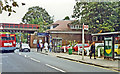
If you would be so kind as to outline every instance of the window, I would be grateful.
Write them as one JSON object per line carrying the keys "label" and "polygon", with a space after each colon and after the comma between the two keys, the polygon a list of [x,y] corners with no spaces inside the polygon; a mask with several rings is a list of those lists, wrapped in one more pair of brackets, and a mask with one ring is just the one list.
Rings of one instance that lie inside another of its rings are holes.
{"label": "window", "polygon": [[[117,49],[118,47],[118,45],[114,45],[116,46],[113,48]],[[119,48],[120,48],[120,47],[119,46]]]}
{"label": "window", "polygon": [[72,24],[71,26],[70,26],[72,30],[73,28]]}
{"label": "window", "polygon": [[104,36],[102,36],[102,40],[104,40]]}
{"label": "window", "polygon": [[20,28],[23,28],[23,25],[20,25]]}
{"label": "window", "polygon": [[78,29],[80,29],[80,25],[78,25]]}
{"label": "window", "polygon": [[7,40],[14,40],[14,37],[1,37],[1,39],[2,41]]}
{"label": "window", "polygon": [[54,28],[58,26],[60,24],[54,24],[53,27]]}
{"label": "window", "polygon": [[81,26],[79,25],[71,25],[70,28],[73,29],[81,29]]}
{"label": "window", "polygon": [[93,41],[96,41],[96,37],[93,37]]}

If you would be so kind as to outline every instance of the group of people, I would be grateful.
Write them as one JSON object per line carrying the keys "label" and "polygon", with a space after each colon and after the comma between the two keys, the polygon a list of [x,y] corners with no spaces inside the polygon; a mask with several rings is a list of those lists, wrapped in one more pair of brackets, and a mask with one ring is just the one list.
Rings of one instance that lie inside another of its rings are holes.
{"label": "group of people", "polygon": [[45,42],[43,46],[42,42],[39,43],[38,41],[37,46],[37,52],[40,50],[42,52],[43,47],[47,53],[48,51],[48,46],[49,46],[47,42]]}
{"label": "group of people", "polygon": [[[47,42],[45,42],[43,46],[42,42],[39,43],[38,41],[37,46],[37,52],[38,52],[40,48],[41,52],[42,52],[43,47],[47,53],[48,52],[49,46]],[[94,55],[94,59],[96,59],[95,56],[95,43],[94,41],[91,45],[90,54],[89,52],[90,58],[91,59],[93,53]],[[51,52],[51,47],[50,50]]]}

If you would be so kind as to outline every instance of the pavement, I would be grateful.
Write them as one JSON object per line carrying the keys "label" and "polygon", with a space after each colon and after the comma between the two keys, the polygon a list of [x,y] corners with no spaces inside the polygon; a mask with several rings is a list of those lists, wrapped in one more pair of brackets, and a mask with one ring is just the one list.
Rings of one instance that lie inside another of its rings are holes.
{"label": "pavement", "polygon": [[[82,60],[82,56],[81,55],[77,55],[73,54],[69,55],[68,52],[64,53],[58,53],[50,52],[46,53],[44,49],[41,53],[39,50],[40,53],[52,56],[55,56],[56,57],[65,59],[78,62],[91,65],[97,66],[105,68],[114,69],[112,70],[120,71],[120,64],[119,66],[120,62],[119,60],[110,60],[102,58],[98,58],[98,56],[95,60],[93,56],[91,60],[89,57],[90,56],[84,56],[84,60]],[[32,48],[32,50],[31,48],[32,52],[36,52],[36,48]]]}

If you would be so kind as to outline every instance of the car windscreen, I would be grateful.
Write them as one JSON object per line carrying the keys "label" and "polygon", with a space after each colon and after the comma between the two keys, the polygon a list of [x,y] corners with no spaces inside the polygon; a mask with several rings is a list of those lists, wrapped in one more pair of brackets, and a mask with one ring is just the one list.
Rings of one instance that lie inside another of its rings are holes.
{"label": "car windscreen", "polygon": [[115,49],[119,48],[118,47],[118,45],[115,45]]}
{"label": "car windscreen", "polygon": [[2,42],[3,41],[8,40],[14,40],[14,37],[1,37]]}
{"label": "car windscreen", "polygon": [[22,44],[22,46],[26,47],[30,46],[27,44]]}
{"label": "car windscreen", "polygon": [[[78,44],[75,46],[82,46],[82,44]],[[84,44],[84,46],[90,46],[88,44]]]}

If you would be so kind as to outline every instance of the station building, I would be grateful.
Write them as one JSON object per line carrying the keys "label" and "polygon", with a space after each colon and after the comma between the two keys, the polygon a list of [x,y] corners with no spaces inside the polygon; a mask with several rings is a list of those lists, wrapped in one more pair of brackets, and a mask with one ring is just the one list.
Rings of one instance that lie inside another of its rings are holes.
{"label": "station building", "polygon": [[[70,24],[73,22],[70,20],[59,20],[55,22],[48,26],[50,26],[50,29],[45,32],[49,33],[52,38],[52,39],[58,37],[58,38],[62,38],[62,44],[65,45],[69,44],[69,41],[74,41],[75,40],[77,42],[82,43],[82,25],[78,25],[80,24],[76,25]],[[91,41],[92,38],[91,33],[90,35],[86,29],[84,35],[85,39],[85,43],[89,43],[87,42]]]}

